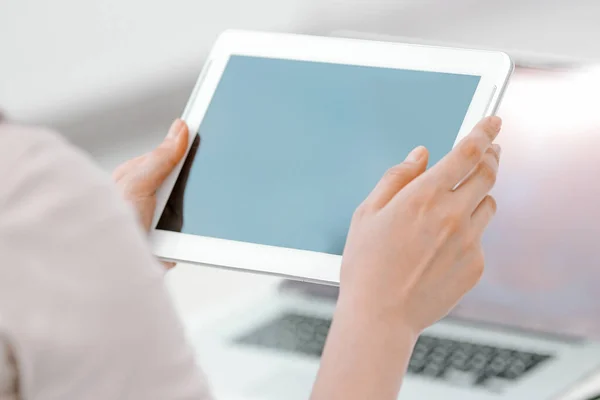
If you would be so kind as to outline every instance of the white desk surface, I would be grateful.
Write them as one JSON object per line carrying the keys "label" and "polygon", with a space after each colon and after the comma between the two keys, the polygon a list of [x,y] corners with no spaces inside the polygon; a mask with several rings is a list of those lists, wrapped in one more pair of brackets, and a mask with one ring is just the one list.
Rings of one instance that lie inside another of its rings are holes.
{"label": "white desk surface", "polygon": [[[269,289],[280,282],[279,278],[228,271],[185,264],[181,264],[167,274],[165,279],[168,287],[173,297],[177,308],[184,320],[200,315],[205,311],[209,311],[235,296],[243,296],[255,292]],[[587,400],[586,396],[592,395],[600,392],[600,373],[575,388],[570,393],[555,400]]]}

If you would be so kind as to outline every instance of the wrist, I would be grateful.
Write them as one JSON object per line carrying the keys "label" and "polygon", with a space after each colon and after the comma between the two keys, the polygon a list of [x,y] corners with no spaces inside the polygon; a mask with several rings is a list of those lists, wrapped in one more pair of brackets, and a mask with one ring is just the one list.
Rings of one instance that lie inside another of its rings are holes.
{"label": "wrist", "polygon": [[418,336],[404,319],[390,317],[378,312],[359,300],[359,296],[348,297],[340,296],[323,355],[319,375],[313,393],[313,399],[396,399],[398,394],[410,357]]}
{"label": "wrist", "polygon": [[344,325],[351,324],[354,326],[369,330],[369,336],[373,337],[387,335],[398,340],[404,346],[410,345],[412,349],[422,331],[411,323],[407,313],[392,307],[386,307],[378,305],[376,301],[363,300],[362,296],[357,296],[341,291],[335,312],[334,319],[344,323]]}

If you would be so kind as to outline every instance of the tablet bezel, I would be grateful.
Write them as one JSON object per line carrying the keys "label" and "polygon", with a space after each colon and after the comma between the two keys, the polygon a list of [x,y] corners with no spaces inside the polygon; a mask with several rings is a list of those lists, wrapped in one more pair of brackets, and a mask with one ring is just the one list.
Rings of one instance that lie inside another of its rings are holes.
{"label": "tablet bezel", "polygon": [[[481,78],[454,144],[465,136],[482,117],[495,114],[513,69],[513,64],[508,54],[497,52],[359,40],[275,33],[229,30],[219,36],[206,61],[182,116],[188,125],[190,133],[190,145],[198,130],[230,57],[236,55],[321,62],[365,66],[477,75]],[[183,164],[182,161],[167,179],[157,193],[157,204],[152,227],[151,241],[154,254],[163,260],[178,261],[279,276],[324,284],[339,284],[341,256],[301,250],[227,240],[155,229]]]}

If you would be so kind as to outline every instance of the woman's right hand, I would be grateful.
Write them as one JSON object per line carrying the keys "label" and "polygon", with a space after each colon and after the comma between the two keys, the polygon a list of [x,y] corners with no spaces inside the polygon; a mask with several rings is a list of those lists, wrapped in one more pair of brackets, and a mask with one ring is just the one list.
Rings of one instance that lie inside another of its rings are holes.
{"label": "woman's right hand", "polygon": [[420,147],[412,151],[404,162],[390,169],[355,213],[351,226],[343,259],[340,297],[342,306],[345,302],[352,303],[353,312],[375,313],[380,317],[401,321],[416,335],[446,315],[462,296],[478,282],[484,267],[484,257],[481,245],[482,234],[496,211],[496,203],[488,193],[495,184],[501,147],[492,143],[500,130],[501,120],[495,116],[484,120],[443,159],[426,172],[428,157],[427,149]]}
{"label": "woman's right hand", "polygon": [[324,352],[319,373],[312,395],[312,400],[396,399],[416,339],[423,330],[445,316],[478,281],[482,274],[484,265],[481,238],[484,230],[495,213],[496,203],[488,193],[494,185],[499,161],[500,147],[493,144],[502,124],[498,117],[484,119],[443,159],[427,171],[428,152],[425,148],[416,148],[404,162],[389,170],[354,215],[343,256],[339,300]]}

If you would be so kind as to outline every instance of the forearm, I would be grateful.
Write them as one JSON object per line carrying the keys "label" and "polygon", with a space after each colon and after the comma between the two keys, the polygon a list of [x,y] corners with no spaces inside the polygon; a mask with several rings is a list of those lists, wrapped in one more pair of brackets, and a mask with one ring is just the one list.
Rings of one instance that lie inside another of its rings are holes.
{"label": "forearm", "polygon": [[358,309],[352,303],[341,301],[336,312],[324,352],[319,373],[310,400],[333,400],[337,399],[350,400],[376,399],[381,400],[396,400],[417,336],[400,320],[378,316]]}

